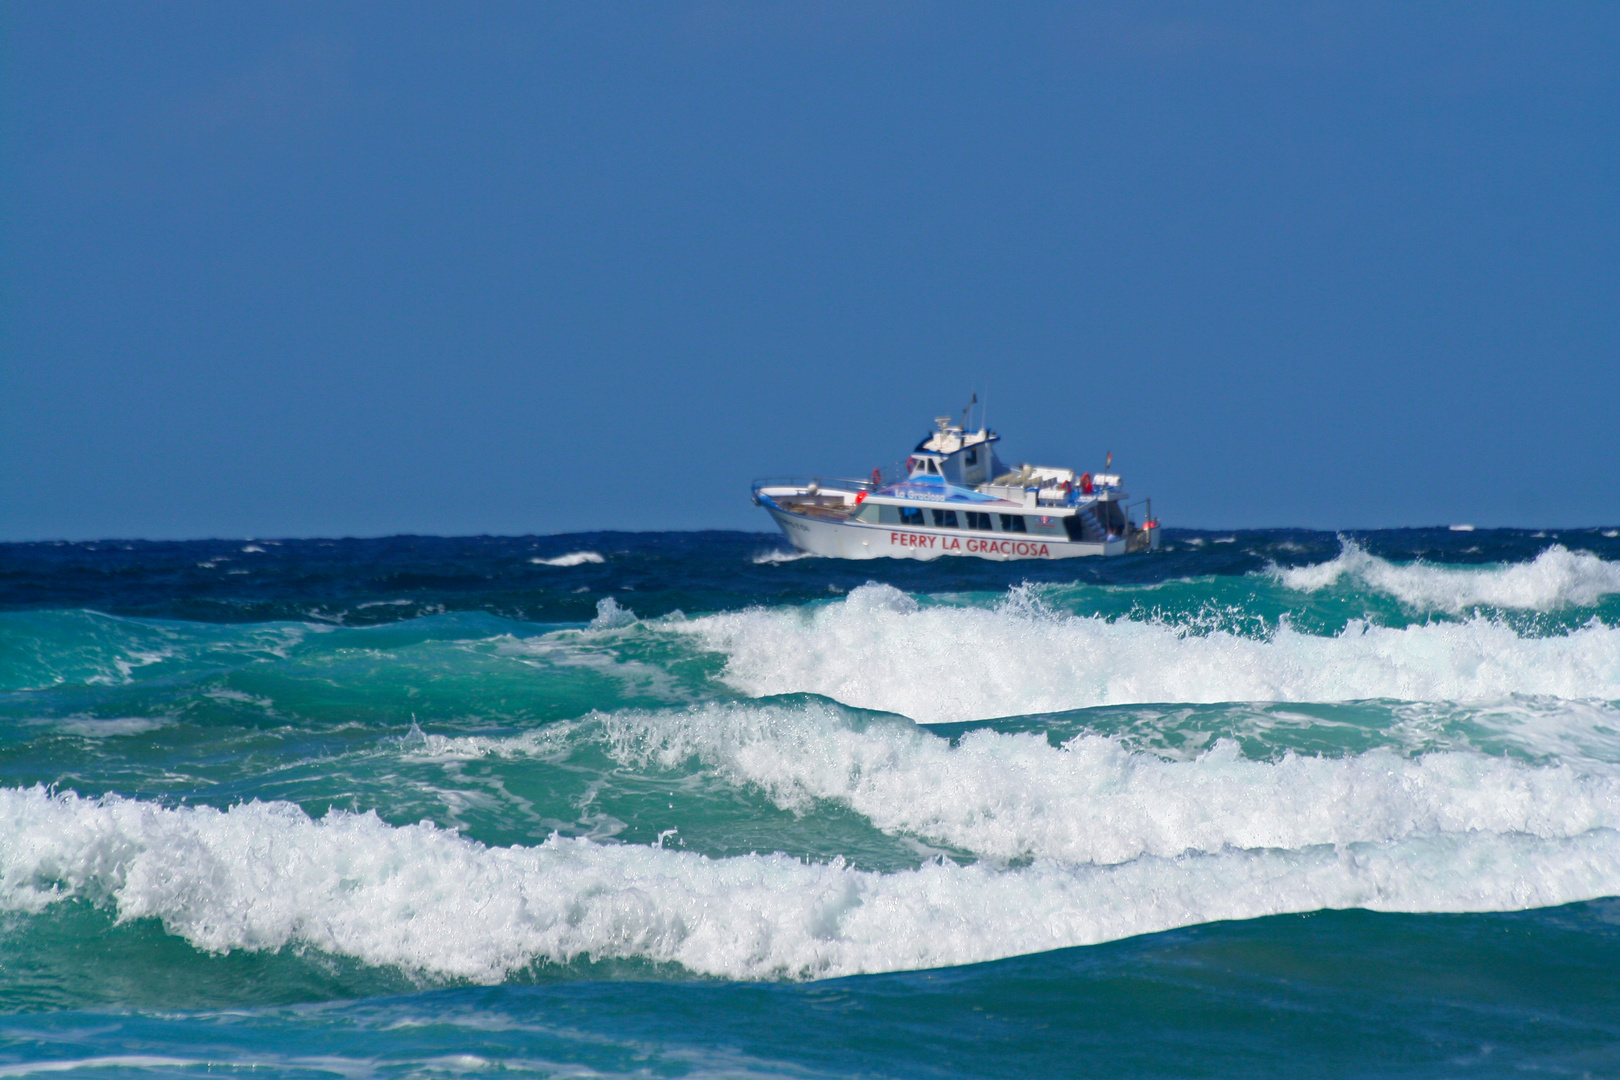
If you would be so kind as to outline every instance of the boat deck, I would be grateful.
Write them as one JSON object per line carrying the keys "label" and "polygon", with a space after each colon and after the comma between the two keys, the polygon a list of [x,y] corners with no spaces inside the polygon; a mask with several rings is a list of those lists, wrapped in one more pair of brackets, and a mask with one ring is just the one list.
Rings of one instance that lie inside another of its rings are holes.
{"label": "boat deck", "polygon": [[845,521],[853,514],[854,507],[846,503],[840,498],[833,498],[818,496],[804,496],[802,497],[784,497],[774,500],[782,509],[792,513],[833,521]]}

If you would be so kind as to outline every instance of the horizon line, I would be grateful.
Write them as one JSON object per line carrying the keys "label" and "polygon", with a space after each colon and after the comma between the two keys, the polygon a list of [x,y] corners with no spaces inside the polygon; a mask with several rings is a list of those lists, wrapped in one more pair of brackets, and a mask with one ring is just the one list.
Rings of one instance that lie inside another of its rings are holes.
{"label": "horizon line", "polygon": [[[710,533],[726,533],[782,539],[780,532],[732,528],[637,530],[605,528],[546,533],[432,533],[408,531],[370,534],[200,536],[176,537],[105,536],[84,538],[48,537],[25,539],[0,539],[0,546],[105,544],[266,543],[348,542],[405,539],[461,540],[482,539],[539,539],[594,535],[652,536],[657,535],[700,535]],[[1535,534],[1598,532],[1620,528],[1617,524],[1554,526],[1477,525],[1470,523],[1433,523],[1424,525],[1319,527],[1291,525],[1249,526],[1164,526],[1164,533],[1236,533],[1287,532],[1335,534],[1416,531],[1444,531],[1464,534],[1479,532],[1511,532]]]}

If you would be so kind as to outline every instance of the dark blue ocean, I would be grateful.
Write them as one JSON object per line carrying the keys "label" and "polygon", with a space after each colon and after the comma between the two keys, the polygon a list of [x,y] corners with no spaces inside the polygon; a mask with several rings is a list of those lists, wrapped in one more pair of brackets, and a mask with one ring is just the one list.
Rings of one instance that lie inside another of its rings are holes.
{"label": "dark blue ocean", "polygon": [[252,1076],[1155,1077],[1620,1076],[1620,537],[1612,530],[1168,533],[1160,553],[1055,563],[797,558],[764,533],[0,544],[0,1076]]}

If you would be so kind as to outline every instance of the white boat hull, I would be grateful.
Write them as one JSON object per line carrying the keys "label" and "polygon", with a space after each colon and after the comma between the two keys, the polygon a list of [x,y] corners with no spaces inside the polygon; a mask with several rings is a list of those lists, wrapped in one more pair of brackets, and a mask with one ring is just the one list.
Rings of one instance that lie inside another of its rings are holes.
{"label": "white boat hull", "polygon": [[[788,512],[774,505],[764,504],[791,544],[800,551],[822,556],[848,559],[901,558],[928,560],[948,555],[974,557],[999,561],[1038,559],[1043,560],[1126,554],[1128,540],[1089,543],[1040,537],[1016,537],[995,533],[979,533],[960,529],[878,525],[848,521],[831,521]],[[1157,535],[1152,536],[1152,546],[1157,546]]]}

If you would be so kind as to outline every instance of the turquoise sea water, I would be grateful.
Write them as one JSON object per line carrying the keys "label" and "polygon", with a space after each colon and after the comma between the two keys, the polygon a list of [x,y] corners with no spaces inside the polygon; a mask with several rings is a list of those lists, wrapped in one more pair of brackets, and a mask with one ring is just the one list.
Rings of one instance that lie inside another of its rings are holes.
{"label": "turquoise sea water", "polygon": [[464,1075],[508,1071],[557,1076],[1386,1076],[1620,1074],[1620,539],[1604,532],[1398,530],[1349,536],[1304,532],[1170,533],[1167,551],[1112,560],[1014,564],[797,559],[770,536],[737,533],[0,546],[0,1074]]}

